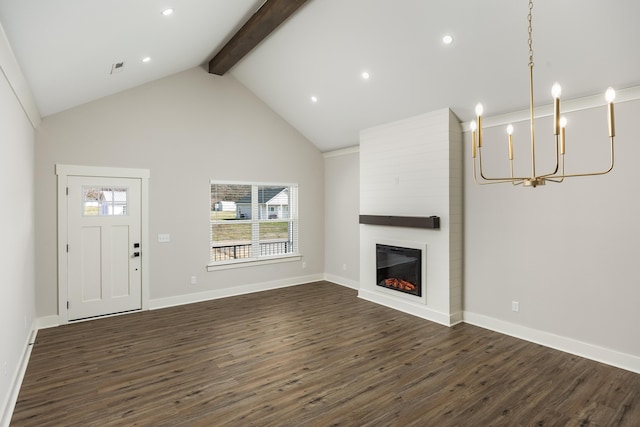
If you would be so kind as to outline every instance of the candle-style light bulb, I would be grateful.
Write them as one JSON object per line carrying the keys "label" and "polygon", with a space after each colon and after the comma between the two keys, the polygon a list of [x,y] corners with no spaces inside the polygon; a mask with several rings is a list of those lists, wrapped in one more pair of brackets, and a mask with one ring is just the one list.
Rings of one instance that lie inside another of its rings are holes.
{"label": "candle-style light bulb", "polygon": [[475,108],[475,112],[478,117],[482,116],[483,112],[483,105],[480,103],[478,103]]}
{"label": "candle-style light bulb", "polygon": [[613,103],[613,102],[615,99],[616,94],[614,89],[611,87],[610,87],[606,90],[605,94],[605,98],[608,104],[609,103]]}
{"label": "candle-style light bulb", "polygon": [[556,82],[556,83],[553,84],[551,92],[554,99],[558,98],[561,96],[561,92],[562,92],[560,84]]}
{"label": "candle-style light bulb", "polygon": [[562,116],[560,119],[560,124],[561,128],[565,128],[567,123],[567,121],[566,117]]}
{"label": "candle-style light bulb", "polygon": [[507,127],[507,131],[508,135],[512,135],[514,129],[512,124],[509,124]]}

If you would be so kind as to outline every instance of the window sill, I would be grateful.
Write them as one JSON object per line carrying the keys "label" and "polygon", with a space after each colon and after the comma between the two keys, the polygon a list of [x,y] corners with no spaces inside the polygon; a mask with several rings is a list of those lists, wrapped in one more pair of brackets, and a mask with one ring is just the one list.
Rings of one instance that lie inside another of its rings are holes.
{"label": "window sill", "polygon": [[245,259],[232,261],[221,263],[213,263],[207,265],[207,271],[213,271],[256,266],[287,262],[299,261],[302,259],[302,255],[298,254],[293,254],[289,255],[279,256],[273,258]]}

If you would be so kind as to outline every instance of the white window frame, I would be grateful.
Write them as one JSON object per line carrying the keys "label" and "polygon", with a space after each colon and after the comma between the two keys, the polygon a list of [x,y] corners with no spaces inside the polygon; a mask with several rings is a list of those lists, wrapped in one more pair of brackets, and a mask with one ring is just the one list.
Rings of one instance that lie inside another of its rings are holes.
{"label": "white window frame", "polygon": [[[251,256],[247,258],[228,260],[215,261],[211,259],[211,251],[213,244],[212,225],[221,224],[226,220],[209,220],[209,246],[210,260],[206,268],[209,271],[286,262],[299,261],[303,258],[299,250],[298,184],[294,183],[255,182],[210,180],[209,191],[210,197],[212,185],[244,185],[252,187],[252,194],[251,219],[237,220],[236,224],[251,224],[252,233],[251,246]],[[260,256],[260,239],[259,232],[260,224],[271,222],[290,222],[291,236],[294,252]],[[279,186],[289,188],[289,218],[269,219],[267,210],[267,218],[259,219],[259,205],[258,188],[264,186]],[[208,207],[211,209],[211,202]]]}

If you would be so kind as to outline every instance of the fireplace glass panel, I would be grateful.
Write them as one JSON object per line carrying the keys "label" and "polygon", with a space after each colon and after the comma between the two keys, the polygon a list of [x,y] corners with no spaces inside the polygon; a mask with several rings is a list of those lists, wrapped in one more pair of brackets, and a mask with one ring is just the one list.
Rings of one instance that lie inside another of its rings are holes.
{"label": "fireplace glass panel", "polygon": [[422,251],[418,249],[393,246],[380,244],[376,244],[376,255],[377,285],[383,287],[417,296],[422,296],[422,271],[421,267]]}

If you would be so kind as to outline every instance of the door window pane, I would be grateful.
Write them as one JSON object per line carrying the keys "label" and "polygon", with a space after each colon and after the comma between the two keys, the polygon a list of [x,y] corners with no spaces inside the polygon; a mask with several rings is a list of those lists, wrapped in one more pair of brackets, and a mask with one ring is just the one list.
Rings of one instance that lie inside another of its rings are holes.
{"label": "door window pane", "polygon": [[83,186],[82,208],[83,216],[106,216],[127,215],[127,188],[111,188],[88,186]]}

